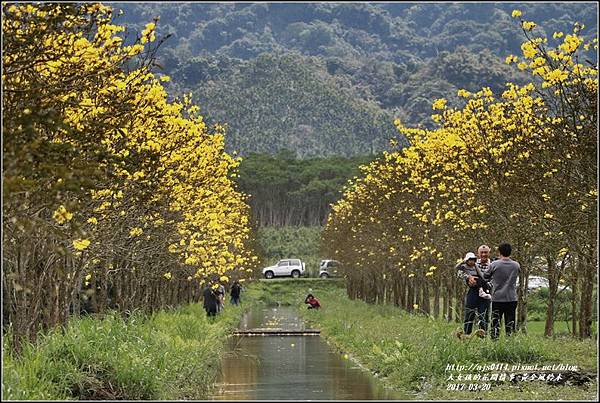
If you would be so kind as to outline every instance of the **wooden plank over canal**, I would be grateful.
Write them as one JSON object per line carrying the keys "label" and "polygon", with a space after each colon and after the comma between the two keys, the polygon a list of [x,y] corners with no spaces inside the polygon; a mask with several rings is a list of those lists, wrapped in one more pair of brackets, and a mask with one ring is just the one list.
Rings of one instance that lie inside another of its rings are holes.
{"label": "wooden plank over canal", "polygon": [[257,328],[253,329],[238,330],[233,332],[233,336],[320,336],[320,330],[316,329],[293,329],[295,330],[288,329],[266,328]]}

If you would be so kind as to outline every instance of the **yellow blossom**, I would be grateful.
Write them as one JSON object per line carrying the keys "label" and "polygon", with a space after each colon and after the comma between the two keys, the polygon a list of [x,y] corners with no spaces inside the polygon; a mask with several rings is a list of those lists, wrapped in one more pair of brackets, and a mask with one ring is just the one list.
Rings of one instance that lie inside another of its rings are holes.
{"label": "yellow blossom", "polygon": [[524,57],[528,59],[532,59],[538,52],[538,48],[537,50],[535,43],[534,45],[531,41],[529,41],[522,44],[521,47]]}
{"label": "yellow blossom", "polygon": [[56,222],[60,224],[64,224],[66,222],[71,220],[73,216],[73,214],[67,211],[64,205],[60,205],[55,212],[54,211],[53,217]]}
{"label": "yellow blossom", "polygon": [[530,31],[538,25],[533,22],[528,21],[524,21],[522,22],[522,26],[526,31]]}
{"label": "yellow blossom", "polygon": [[447,100],[442,98],[443,99],[437,99],[433,102],[432,107],[433,110],[444,109],[446,106]]}
{"label": "yellow blossom", "polygon": [[136,228],[131,229],[129,233],[130,236],[132,237],[136,237],[142,234],[143,233],[143,229],[138,227],[134,227]]}
{"label": "yellow blossom", "polygon": [[77,239],[73,241],[73,245],[76,250],[80,250],[80,251],[85,249],[90,245],[90,241],[86,239]]}

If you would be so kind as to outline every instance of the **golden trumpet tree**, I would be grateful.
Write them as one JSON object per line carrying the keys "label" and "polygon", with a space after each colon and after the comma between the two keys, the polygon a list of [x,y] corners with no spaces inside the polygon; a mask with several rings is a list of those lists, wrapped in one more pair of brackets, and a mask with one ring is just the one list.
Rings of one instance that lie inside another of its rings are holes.
{"label": "golden trumpet tree", "polygon": [[[523,56],[508,55],[505,62],[531,74],[531,81],[523,86],[508,83],[503,94],[494,94],[486,86],[474,94],[460,89],[457,94],[464,99],[464,106],[450,107],[444,99],[433,100],[433,118],[439,126],[432,130],[405,127],[398,119],[395,123],[399,131],[409,139],[410,147],[391,150],[363,169],[364,175],[350,182],[342,199],[333,208],[323,235],[323,247],[335,258],[345,263],[349,280],[349,295],[373,301],[393,301],[409,310],[415,310],[461,320],[462,298],[466,287],[456,281],[454,266],[467,251],[474,251],[481,244],[495,245],[504,241],[514,245],[516,258],[522,265],[519,287],[519,320],[521,328],[526,326],[527,279],[536,256],[547,257],[547,262],[555,262],[570,252],[570,278],[579,306],[579,335],[587,338],[591,333],[592,293],[596,278],[597,200],[597,65],[584,61],[583,53],[597,49],[597,39],[585,40],[581,35],[582,26],[576,23],[571,34],[555,33],[552,39],[536,35],[535,23],[521,19],[521,27],[527,38],[522,46]],[[562,274],[557,274],[557,266],[549,263],[546,269],[551,279],[551,305]],[[548,321],[552,320],[553,310],[548,308]],[[513,17],[522,17],[517,9]],[[443,309],[438,305],[443,296]]]}
{"label": "golden trumpet tree", "polygon": [[258,262],[251,248],[246,196],[237,191],[232,180],[240,161],[224,152],[225,133],[221,126],[207,127],[189,96],[171,101],[162,84],[170,78],[154,74],[151,69],[156,51],[156,19],[132,39],[123,27],[112,24],[112,8],[100,4],[4,3],[2,8],[3,54],[3,181],[4,189],[3,262],[4,320],[18,336],[34,336],[38,329],[65,322],[71,314],[78,314],[84,301],[88,310],[101,311],[109,307],[123,310],[150,309],[199,298],[200,285],[209,278],[247,278]]}

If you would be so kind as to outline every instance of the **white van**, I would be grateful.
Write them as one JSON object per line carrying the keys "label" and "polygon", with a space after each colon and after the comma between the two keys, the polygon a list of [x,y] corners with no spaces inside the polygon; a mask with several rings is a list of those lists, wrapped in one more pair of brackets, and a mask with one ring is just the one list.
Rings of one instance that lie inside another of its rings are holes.
{"label": "white van", "polygon": [[262,272],[265,278],[270,279],[277,276],[291,276],[297,278],[304,274],[305,270],[305,264],[299,259],[281,259],[276,265],[267,267],[262,270]]}

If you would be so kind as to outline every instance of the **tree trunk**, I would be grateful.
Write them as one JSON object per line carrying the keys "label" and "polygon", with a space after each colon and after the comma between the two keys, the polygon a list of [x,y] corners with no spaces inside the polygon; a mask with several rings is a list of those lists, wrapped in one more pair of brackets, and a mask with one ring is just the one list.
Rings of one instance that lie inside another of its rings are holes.
{"label": "tree trunk", "polygon": [[446,280],[446,289],[444,295],[444,310],[445,320],[449,322],[452,320],[452,300],[453,290],[454,284],[450,281]]}
{"label": "tree trunk", "polygon": [[577,327],[578,319],[577,308],[578,284],[579,280],[578,271],[580,269],[579,262],[579,258],[577,258],[578,262],[577,263],[577,269],[574,271],[571,285],[572,289],[571,304],[571,314],[572,328],[571,330],[574,337],[577,335]]}
{"label": "tree trunk", "polygon": [[430,314],[431,311],[430,306],[430,300],[429,296],[430,296],[429,290],[430,286],[429,282],[425,279],[423,279],[422,282],[423,287],[422,292],[422,303],[421,301],[422,311],[426,313],[426,314]]}
{"label": "tree trunk", "polygon": [[439,281],[436,279],[433,286],[434,288],[434,301],[433,314],[435,318],[439,318],[440,316],[440,288]]}
{"label": "tree trunk", "polygon": [[465,291],[463,284],[458,282],[459,281],[454,281],[455,285],[455,309],[454,313],[455,315],[455,322],[459,323],[463,321],[464,312],[463,311],[464,307],[464,303]]}
{"label": "tree trunk", "polygon": [[555,315],[555,301],[558,287],[559,273],[556,267],[556,263],[553,257],[547,256],[546,260],[548,269],[549,291],[545,326],[544,335],[549,337],[553,335],[553,331]]}
{"label": "tree trunk", "polygon": [[413,312],[414,296],[415,292],[414,283],[411,279],[407,279],[407,289],[408,289],[406,301],[406,308],[408,312]]}
{"label": "tree trunk", "polygon": [[422,290],[420,286],[415,286],[416,280],[415,282],[415,277],[413,277],[411,282],[415,291],[414,293],[414,297],[412,300],[412,304],[416,304],[420,306],[416,309],[418,310],[422,309],[421,298],[421,292]]}
{"label": "tree trunk", "polygon": [[400,280],[398,276],[394,276],[394,295],[393,302],[395,306],[400,306],[401,296],[400,291],[401,293],[401,287]]}
{"label": "tree trunk", "polygon": [[400,278],[400,290],[399,294],[400,300],[400,306],[404,309],[408,308],[407,307],[407,289],[406,285],[407,281],[405,277]]}
{"label": "tree trunk", "polygon": [[521,271],[519,275],[519,285],[517,295],[518,299],[517,318],[517,329],[525,333],[527,332],[527,300],[528,282],[530,262],[529,259],[525,259],[521,264]]}
{"label": "tree trunk", "polygon": [[579,334],[580,338],[588,338],[592,336],[592,314],[593,294],[593,287],[596,282],[595,261],[594,257],[583,255],[578,259],[582,261],[583,282],[582,280],[579,325]]}

